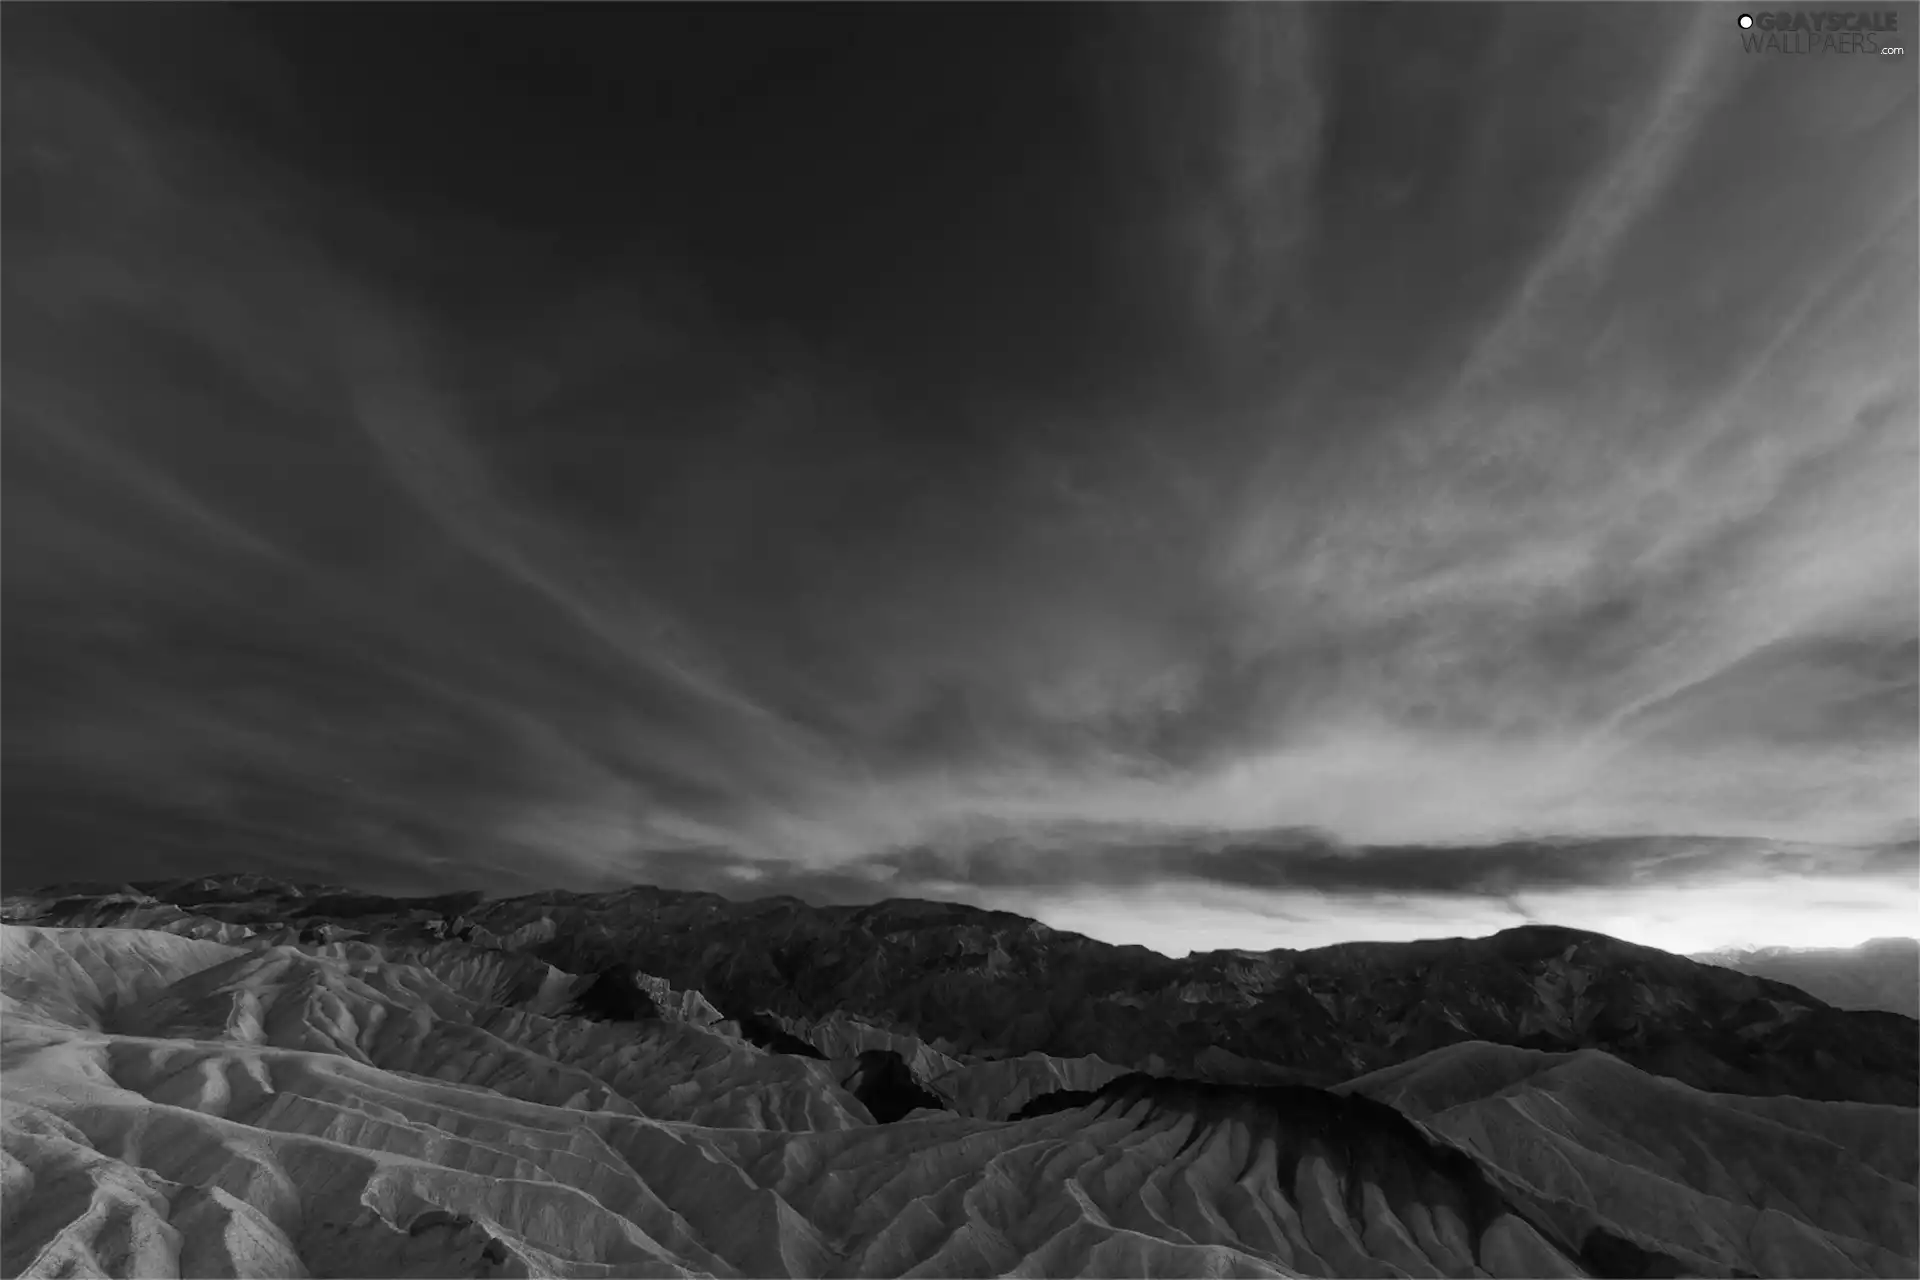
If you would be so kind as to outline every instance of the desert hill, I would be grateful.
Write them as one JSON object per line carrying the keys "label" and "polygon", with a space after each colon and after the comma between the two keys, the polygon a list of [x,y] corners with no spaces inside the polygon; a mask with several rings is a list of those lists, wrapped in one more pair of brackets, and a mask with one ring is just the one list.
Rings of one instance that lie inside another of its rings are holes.
{"label": "desert hill", "polygon": [[[485,902],[475,894],[403,901],[255,879],[75,888],[7,898],[0,933],[0,1079],[4,1095],[0,1276],[49,1275],[1914,1275],[1917,1140],[1910,1019],[1837,1011],[1794,989],[1576,931],[1525,930],[1480,940],[1170,959],[967,908],[904,903],[834,910],[649,891]],[[1791,1088],[1823,1066],[1852,1093],[1908,1093],[1905,1102],[1823,1098]],[[1313,1009],[1290,1061],[1253,1058],[1263,1044],[1287,1058],[1281,1015],[1303,998]],[[1050,967],[1091,1009],[1034,996]],[[1786,1034],[1807,1025],[1841,1029],[1827,1044]],[[937,1010],[943,992],[980,1021]],[[1702,1090],[1682,1073],[1745,1086]]]}
{"label": "desert hill", "polygon": [[485,902],[477,893],[401,900],[249,877],[225,877],[8,898],[8,918],[54,926],[141,927],[232,941],[237,927],[257,938],[428,943],[454,936],[486,949],[512,951],[571,974],[636,969],[702,995],[727,1016],[814,1026],[847,1015],[948,1056],[1094,1058],[1125,1069],[1243,1083],[1336,1083],[1450,1044],[1479,1040],[1556,1052],[1593,1048],[1708,1091],[1913,1105],[1920,1100],[1920,1043],[1913,1020],[1880,1011],[1838,1009],[1796,987],[1580,930],[1530,925],[1483,938],[1193,955],[1177,961],[1142,948],[1112,946],[1017,916],[953,904],[897,900],[860,907],[814,907],[789,897],[745,902],[643,886],[604,894],[545,893]]}
{"label": "desert hill", "polygon": [[[1089,1108],[1013,1124],[932,1113],[889,1126],[873,1123],[819,1061],[734,1044],[721,1091],[708,1085],[712,1062],[650,1020],[628,1024],[470,1020],[481,1010],[416,966],[275,946],[240,952],[148,931],[6,928],[6,1273],[139,1275],[614,1275],[1115,1274],[1579,1274],[1562,1241],[1499,1193],[1471,1156],[1427,1137],[1389,1108],[1301,1088],[1292,1108],[1206,1108],[1156,1082]],[[607,1056],[591,1052],[592,1033],[620,1030],[631,1043]],[[131,975],[117,987],[69,980],[101,969]]]}
{"label": "desert hill", "polygon": [[1604,1229],[1611,1237],[1665,1250],[1696,1274],[1718,1266],[1764,1275],[1787,1274],[1817,1257],[1822,1274],[1892,1273],[1913,1257],[1920,1210],[1914,1187],[1920,1155],[1912,1109],[1865,1104],[1716,1095],[1643,1073],[1602,1052],[1548,1053],[1477,1043],[1450,1047],[1337,1087],[1335,1092],[1370,1096],[1458,1142],[1535,1194],[1575,1230]]}
{"label": "desert hill", "polygon": [[1840,1009],[1894,1012],[1910,1017],[1920,1017],[1920,940],[1909,938],[1874,939],[1855,947],[1810,949],[1777,947],[1698,953],[1692,959],[1796,986]]}

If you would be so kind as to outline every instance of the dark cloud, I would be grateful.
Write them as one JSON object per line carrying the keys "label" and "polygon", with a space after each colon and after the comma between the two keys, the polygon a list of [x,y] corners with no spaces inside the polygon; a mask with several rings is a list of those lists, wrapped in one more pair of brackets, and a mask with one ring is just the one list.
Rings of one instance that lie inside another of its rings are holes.
{"label": "dark cloud", "polygon": [[1740,877],[1909,877],[1908,856],[1852,853],[1911,833],[1916,757],[1915,87],[1893,62],[1750,57],[1715,10],[1627,7],[523,8],[406,11],[9,6],[4,23],[5,815],[9,880],[259,864],[373,884],[458,878],[496,888],[653,878],[829,897],[1209,884],[1269,895],[1453,895],[1504,901]]}
{"label": "dark cloud", "polygon": [[1509,842],[1486,846],[1347,846],[1322,831],[1262,833],[1101,831],[1081,828],[1020,835],[963,848],[898,850],[818,871],[713,847],[652,851],[643,859],[647,879],[673,887],[755,896],[792,895],[816,902],[869,902],[885,897],[972,897],[998,902],[1006,891],[1134,890],[1185,883],[1267,893],[1301,892],[1338,897],[1480,898],[1531,915],[1521,899],[1574,891],[1648,888],[1689,889],[1723,883],[1814,876],[1865,883],[1920,873],[1920,844],[1911,841],[1869,846],[1792,845],[1755,839],[1664,837]]}

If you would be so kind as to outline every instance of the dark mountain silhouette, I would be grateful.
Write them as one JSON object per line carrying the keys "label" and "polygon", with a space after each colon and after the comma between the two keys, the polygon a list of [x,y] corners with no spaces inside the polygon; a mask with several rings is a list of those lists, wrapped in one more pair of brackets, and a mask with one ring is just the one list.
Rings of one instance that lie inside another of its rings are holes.
{"label": "dark mountain silhouette", "polygon": [[[87,1131],[109,1150],[183,1186],[238,1125],[303,1125],[337,1145],[279,1168],[335,1224],[364,1208],[381,1165],[351,1153],[411,1152],[410,1174],[465,1198],[473,1176],[494,1177],[486,1230],[454,1200],[410,1203],[391,1225],[270,1245],[325,1261],[315,1275],[513,1266],[524,1242],[629,1273],[629,1226],[668,1230],[655,1202],[705,1223],[676,1268],[748,1274],[1215,1274],[1223,1269],[1322,1275],[1911,1276],[1920,1161],[1915,1137],[1914,1019],[1834,1008],[1796,988],[1577,930],[1536,926],[1483,938],[1170,958],[1054,930],[1016,916],[921,901],[826,909],[650,890],[486,901],[471,893],[405,899],[262,879],[216,878],[5,898],[9,1059],[8,1085]],[[111,1039],[116,1103],[83,1105],[66,1042],[90,1044]],[[83,1202],[36,1195],[8,1239],[53,1240]],[[48,1171],[84,1151],[38,1120],[8,1137]],[[193,1248],[238,1237],[183,1199],[169,1219]],[[131,1141],[123,1105],[170,1126],[167,1142]],[[536,1176],[475,1175],[537,1159],[559,1161]],[[250,1064],[273,1054],[269,1090]]]}
{"label": "dark mountain silhouette", "polygon": [[790,897],[745,902],[643,886],[601,894],[550,892],[484,902],[472,893],[402,900],[252,877],[125,885],[100,898],[24,895],[10,911],[39,911],[39,923],[119,924],[216,937],[218,930],[316,922],[319,903],[339,900],[351,913],[336,923],[385,942],[435,939],[455,927],[475,942],[518,950],[574,974],[640,970],[705,994],[757,1043],[799,1054],[818,1052],[759,1014],[812,1019],[838,1010],[912,1034],[944,1053],[1011,1057],[1036,1052],[1065,1059],[1093,1055],[1134,1070],[1224,1081],[1329,1085],[1454,1043],[1481,1041],[1547,1051],[1600,1048],[1639,1068],[1715,1092],[1915,1105],[1920,1099],[1920,1026],[1897,1013],[1838,1009],[1797,987],[1569,927],[1525,926],[1483,938],[1347,944],[1305,951],[1211,952],[1174,960],[1141,947],[1113,946],[1012,914],[947,903],[897,899],[865,906],[814,907]]}
{"label": "dark mountain silhouette", "polygon": [[759,1013],[749,1013],[737,1018],[743,1038],[756,1045],[777,1052],[823,1060],[827,1057],[820,1049],[781,1027],[771,1018]]}
{"label": "dark mountain silhouette", "polygon": [[469,915],[497,935],[549,918],[559,927],[530,950],[557,967],[579,971],[619,960],[705,992],[720,1006],[815,1018],[837,1008],[911,1031],[932,1045],[962,1053],[1092,1055],[1142,1070],[1245,1082],[1330,1084],[1449,1044],[1477,1040],[1548,1050],[1601,1048],[1647,1070],[1714,1091],[1912,1104],[1920,1097],[1920,1049],[1914,1021],[1886,1013],[1838,1010],[1798,989],[1593,933],[1532,925],[1480,939],[1342,945],[1309,951],[1225,952],[1170,959],[1142,948],[1108,945],[1010,914],[939,903],[892,901],[865,907],[814,908],[790,899],[737,903],[711,895],[638,888],[600,896],[541,895],[484,904]]}
{"label": "dark mountain silhouette", "polygon": [[631,1022],[659,1017],[659,1009],[651,994],[639,985],[632,969],[615,966],[601,971],[565,1010],[568,1014],[600,1021]]}
{"label": "dark mountain silhouette", "polygon": [[896,1050],[874,1049],[860,1053],[855,1072],[840,1083],[864,1104],[878,1122],[891,1123],[918,1109],[946,1110],[946,1102],[923,1086]]}

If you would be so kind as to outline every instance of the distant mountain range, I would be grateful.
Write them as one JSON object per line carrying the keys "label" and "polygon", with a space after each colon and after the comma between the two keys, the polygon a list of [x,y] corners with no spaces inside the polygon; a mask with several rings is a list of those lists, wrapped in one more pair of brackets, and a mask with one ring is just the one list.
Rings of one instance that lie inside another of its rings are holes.
{"label": "distant mountain range", "polygon": [[1889,1011],[1920,1019],[1920,940],[1909,938],[1878,938],[1851,948],[1826,949],[1774,947],[1694,953],[1690,959],[1793,985],[1840,1009]]}
{"label": "distant mountain range", "polygon": [[475,892],[406,899],[242,875],[180,881],[59,886],[0,899],[0,1028],[6,1098],[2,1275],[601,1275],[1902,1276],[1920,1274],[1920,1022],[1891,1012],[1840,1009],[1795,986],[1577,930],[1530,926],[1484,938],[1187,956],[1109,945],[1010,914],[909,899],[835,908],[647,888],[489,900]]}
{"label": "distant mountain range", "polygon": [[393,943],[451,938],[521,953],[573,974],[635,969],[702,994],[727,1016],[791,1030],[847,1014],[953,1057],[1097,1057],[1131,1070],[1248,1084],[1331,1085],[1447,1045],[1475,1040],[1552,1052],[1599,1048],[1641,1068],[1715,1091],[1913,1105],[1920,1096],[1920,1047],[1912,1022],[1884,1011],[1840,1009],[1796,986],[1570,928],[1526,925],[1484,938],[1349,944],[1299,951],[1197,953],[1181,959],[1052,929],[1028,918],[951,903],[896,899],[866,906],[815,907],[788,896],[749,901],[643,886],[597,894],[550,892],[489,901],[476,891],[407,900],[246,876],[41,891],[34,923],[154,928],[231,942],[256,934]]}

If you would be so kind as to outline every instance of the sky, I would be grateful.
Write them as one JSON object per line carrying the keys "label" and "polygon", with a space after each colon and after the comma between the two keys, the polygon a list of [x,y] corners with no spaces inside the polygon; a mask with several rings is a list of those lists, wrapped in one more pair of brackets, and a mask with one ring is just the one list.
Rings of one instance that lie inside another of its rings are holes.
{"label": "sky", "polygon": [[1162,951],[1476,934],[1538,919],[1682,950],[1912,935],[1920,899],[1920,491],[1916,57],[1745,51],[1733,7],[1707,5],[77,6],[5,5],[0,207],[2,875],[9,886],[253,870],[400,892],[658,884],[832,902],[910,895],[970,901]]}

